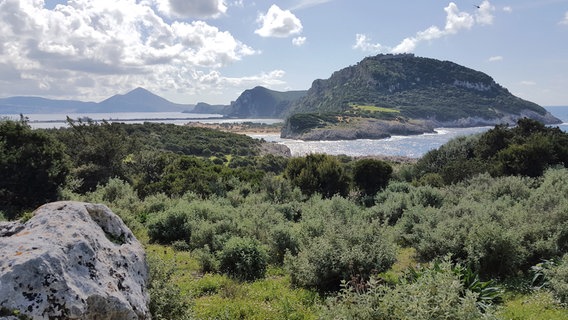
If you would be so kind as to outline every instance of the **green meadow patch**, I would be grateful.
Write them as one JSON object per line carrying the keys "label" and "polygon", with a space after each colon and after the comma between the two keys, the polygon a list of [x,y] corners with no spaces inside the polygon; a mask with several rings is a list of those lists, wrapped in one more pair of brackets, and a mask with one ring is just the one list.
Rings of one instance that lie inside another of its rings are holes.
{"label": "green meadow patch", "polygon": [[389,108],[382,107],[378,107],[373,105],[366,105],[350,104],[350,106],[354,109],[359,111],[363,111],[375,113],[400,113],[400,110]]}

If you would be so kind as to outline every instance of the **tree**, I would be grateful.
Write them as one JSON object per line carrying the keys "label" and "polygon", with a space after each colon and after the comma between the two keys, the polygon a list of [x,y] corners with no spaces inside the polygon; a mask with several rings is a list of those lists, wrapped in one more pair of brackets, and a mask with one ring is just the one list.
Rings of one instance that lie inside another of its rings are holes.
{"label": "tree", "polygon": [[63,185],[69,170],[68,159],[63,150],[63,146],[43,131],[34,130],[23,120],[19,121],[4,120],[0,122],[0,211],[5,211],[9,218],[13,218],[23,210],[34,208],[44,203],[57,200],[58,196],[58,188]]}
{"label": "tree", "polygon": [[303,158],[296,158],[289,161],[285,171],[285,176],[306,195],[310,196],[316,193],[320,193],[323,197],[330,198],[337,194],[345,196],[349,188],[349,179],[343,167],[336,158],[328,155],[320,154],[310,154]]}
{"label": "tree", "polygon": [[369,159],[363,159],[356,162],[353,168],[353,183],[366,195],[373,196],[387,185],[391,177],[393,170],[389,164],[381,160]]}
{"label": "tree", "polygon": [[127,181],[124,163],[129,153],[134,147],[132,139],[129,139],[121,124],[109,123],[105,121],[99,123],[91,121],[83,122],[81,120],[75,121],[69,118],[67,119],[70,129],[58,133],[58,138],[65,143],[67,147],[67,151],[74,162],[74,168],[73,173],[82,183],[77,191],[82,192],[93,191],[99,185],[106,184],[110,178],[120,178]]}

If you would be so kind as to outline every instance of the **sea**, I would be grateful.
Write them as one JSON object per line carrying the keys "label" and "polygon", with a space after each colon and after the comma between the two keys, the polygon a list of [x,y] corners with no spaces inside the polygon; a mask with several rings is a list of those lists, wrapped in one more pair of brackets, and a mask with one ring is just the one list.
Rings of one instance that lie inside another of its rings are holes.
{"label": "sea", "polygon": [[[368,139],[329,141],[306,141],[280,138],[279,134],[249,134],[251,137],[285,145],[290,149],[293,156],[299,156],[314,153],[322,153],[334,155],[361,156],[381,156],[419,158],[429,151],[437,148],[453,138],[479,133],[489,130],[492,126],[486,127],[456,128],[436,128],[435,133],[407,136],[394,136],[384,139]],[[228,119],[216,114],[198,114],[174,112],[130,113],[95,113],[73,114],[30,114],[26,115],[32,128],[55,128],[67,126],[66,118],[99,121],[105,120],[111,122],[137,123],[150,122],[170,123],[181,125],[191,122],[212,123],[237,123],[248,122],[270,124],[283,122],[279,119]],[[544,107],[555,116],[564,122],[556,126],[568,133],[568,106]],[[8,114],[0,114],[0,118],[6,117],[19,120],[20,115]]]}

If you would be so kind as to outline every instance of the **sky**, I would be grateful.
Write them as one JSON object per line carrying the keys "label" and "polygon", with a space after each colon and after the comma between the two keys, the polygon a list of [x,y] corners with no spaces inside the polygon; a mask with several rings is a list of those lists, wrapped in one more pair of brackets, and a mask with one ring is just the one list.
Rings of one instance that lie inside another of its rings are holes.
{"label": "sky", "polygon": [[328,79],[333,72],[357,63],[365,57],[383,53],[412,53],[417,56],[451,61],[487,74],[515,95],[545,106],[568,105],[568,0],[505,0],[429,1],[407,0],[391,1],[369,0],[133,0],[0,0],[0,97],[21,96],[38,96],[55,99],[72,99],[97,102],[116,94],[123,94],[140,86],[173,102],[188,104],[203,102],[214,104],[229,104],[245,90],[259,85],[280,91],[309,89],[314,79]]}

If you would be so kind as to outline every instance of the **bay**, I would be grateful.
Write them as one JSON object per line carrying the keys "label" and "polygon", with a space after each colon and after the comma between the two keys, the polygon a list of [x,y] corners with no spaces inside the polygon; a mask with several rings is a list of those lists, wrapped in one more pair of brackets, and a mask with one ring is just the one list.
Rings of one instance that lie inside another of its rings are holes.
{"label": "bay", "polygon": [[[492,126],[484,127],[458,128],[435,128],[436,133],[408,136],[395,136],[385,139],[372,140],[368,139],[329,141],[308,141],[281,139],[278,134],[266,135],[250,135],[253,137],[285,145],[290,149],[293,156],[299,156],[314,153],[322,153],[334,155],[363,156],[385,156],[419,158],[429,151],[438,148],[450,140],[461,136],[465,136],[484,132],[494,127]],[[552,126],[557,126],[562,130],[568,132],[568,106],[554,106],[545,108],[564,123]]]}
{"label": "bay", "polygon": [[[483,132],[489,130],[492,126],[486,127],[458,128],[436,128],[434,133],[410,136],[395,136],[385,139],[372,140],[368,139],[329,141],[305,141],[280,138],[279,134],[248,134],[252,137],[285,145],[290,149],[293,156],[299,156],[314,153],[323,153],[335,155],[362,156],[398,156],[414,158],[419,158],[429,151],[437,148],[454,138]],[[67,116],[73,119],[91,119],[95,121],[105,120],[111,122],[137,123],[150,122],[170,123],[181,125],[191,122],[214,123],[238,123],[247,122],[271,124],[283,122],[279,119],[229,119],[217,114],[198,114],[175,112],[142,112],[138,113],[90,113],[58,114],[32,114],[26,115],[32,128],[55,128],[67,126],[66,120]],[[545,108],[564,122],[557,126],[564,131],[568,131],[568,106],[554,106]],[[17,120],[20,115],[8,114],[0,114],[0,118],[6,117]]]}

